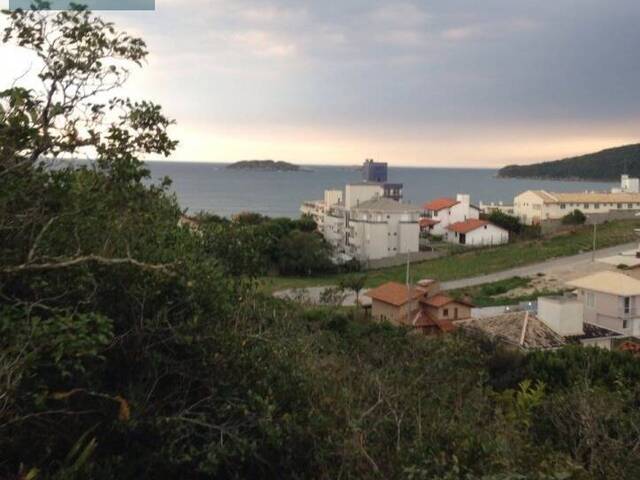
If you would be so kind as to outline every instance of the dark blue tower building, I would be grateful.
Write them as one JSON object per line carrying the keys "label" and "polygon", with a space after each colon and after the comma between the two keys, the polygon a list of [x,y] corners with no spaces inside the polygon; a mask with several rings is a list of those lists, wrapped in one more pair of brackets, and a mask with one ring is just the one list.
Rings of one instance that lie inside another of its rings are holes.
{"label": "dark blue tower building", "polygon": [[371,159],[366,159],[362,167],[363,177],[363,181],[369,183],[381,183],[384,189],[384,196],[393,199],[397,201],[401,201],[403,196],[403,184],[393,183],[387,183],[388,177],[388,164],[385,162],[376,162]]}

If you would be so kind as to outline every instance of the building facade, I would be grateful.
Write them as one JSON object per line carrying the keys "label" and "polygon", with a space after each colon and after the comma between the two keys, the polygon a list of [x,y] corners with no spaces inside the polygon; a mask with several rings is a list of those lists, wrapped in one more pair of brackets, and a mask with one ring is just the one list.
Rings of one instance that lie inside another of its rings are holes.
{"label": "building facade", "polygon": [[521,222],[527,225],[536,225],[548,220],[558,220],[575,210],[579,210],[586,215],[604,215],[614,212],[626,212],[632,214],[640,209],[640,180],[623,175],[621,179],[620,188],[616,188],[609,192],[579,192],[575,193],[557,192],[548,192],[544,190],[530,190],[517,195],[514,199],[514,215],[519,218]]}
{"label": "building facade", "polygon": [[578,298],[583,305],[584,313],[584,322],[604,327],[627,335],[640,336],[640,281],[622,273],[610,271],[600,272],[568,282],[568,285],[578,289]]}
{"label": "building facade", "polygon": [[469,195],[465,194],[458,194],[455,199],[446,197],[435,199],[423,205],[423,217],[430,220],[429,233],[436,235],[446,235],[447,229],[451,224],[468,220],[469,219],[479,219],[480,212],[479,208],[471,204]]}
{"label": "building facade", "polygon": [[384,197],[377,197],[352,208],[349,212],[347,235],[347,253],[361,261],[372,260],[413,252],[419,252],[419,218],[421,210],[417,207],[400,203]]}
{"label": "building facade", "polygon": [[509,242],[509,232],[504,229],[484,220],[474,219],[453,223],[447,227],[446,236],[447,242],[465,246],[489,246],[505,244]]}

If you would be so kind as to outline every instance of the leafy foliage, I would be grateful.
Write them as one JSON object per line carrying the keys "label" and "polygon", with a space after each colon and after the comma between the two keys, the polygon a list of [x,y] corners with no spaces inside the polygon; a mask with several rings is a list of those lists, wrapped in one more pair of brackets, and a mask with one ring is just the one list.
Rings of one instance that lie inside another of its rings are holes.
{"label": "leafy foliage", "polygon": [[566,215],[562,219],[562,223],[566,225],[583,225],[586,221],[586,216],[581,210],[575,209],[574,211]]}
{"label": "leafy foliage", "polygon": [[[44,91],[10,88],[0,98],[0,357],[0,478],[50,479],[85,478],[251,478],[576,479],[637,478],[640,468],[637,446],[639,361],[628,354],[572,348],[526,355],[504,350],[490,341],[456,334],[430,339],[402,328],[356,320],[340,309],[304,309],[260,294],[246,273],[280,261],[290,271],[315,272],[327,256],[326,248],[309,224],[249,215],[231,221],[206,216],[196,230],[179,224],[182,211],[163,183],[151,185],[141,156],[168,153],[176,146],[166,132],[171,122],[151,103],[113,100],[121,112],[111,119],[91,95],[65,100],[61,85],[83,85],[89,94],[110,77],[97,62],[107,53],[136,64],[144,59],[143,42],[123,35],[82,9],[69,12],[13,12],[6,36],[46,59],[41,75]],[[90,166],[47,162],[62,153],[75,154],[87,147],[98,155]],[[358,292],[365,279],[352,276],[344,286]],[[105,115],[85,117],[91,104]],[[83,121],[93,126],[74,130]]]}

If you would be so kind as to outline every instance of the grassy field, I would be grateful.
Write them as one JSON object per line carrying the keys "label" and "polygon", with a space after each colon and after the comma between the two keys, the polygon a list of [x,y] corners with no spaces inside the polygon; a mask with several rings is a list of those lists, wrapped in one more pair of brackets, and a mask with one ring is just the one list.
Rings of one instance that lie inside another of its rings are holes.
{"label": "grassy field", "polygon": [[[520,242],[494,248],[476,250],[418,263],[412,265],[411,273],[412,279],[431,278],[446,281],[492,273],[539,262],[549,259],[577,254],[592,249],[592,226],[582,226],[568,232],[540,240]],[[610,222],[598,226],[597,249],[635,241],[634,228],[640,228],[640,220]],[[344,275],[329,275],[329,276],[305,278],[295,277],[266,277],[262,279],[263,286],[268,292],[289,288],[297,288],[337,284]],[[405,282],[405,266],[400,266],[368,271],[367,286],[374,287],[389,281]]]}

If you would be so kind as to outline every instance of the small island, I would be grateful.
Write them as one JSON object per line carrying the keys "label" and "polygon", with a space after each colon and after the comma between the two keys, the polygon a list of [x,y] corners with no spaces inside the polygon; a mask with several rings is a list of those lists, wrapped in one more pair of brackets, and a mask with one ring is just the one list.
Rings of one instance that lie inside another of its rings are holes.
{"label": "small island", "polygon": [[277,172],[288,171],[299,171],[302,169],[297,165],[282,161],[266,160],[244,160],[229,165],[225,168],[236,170],[248,170],[271,171]]}

